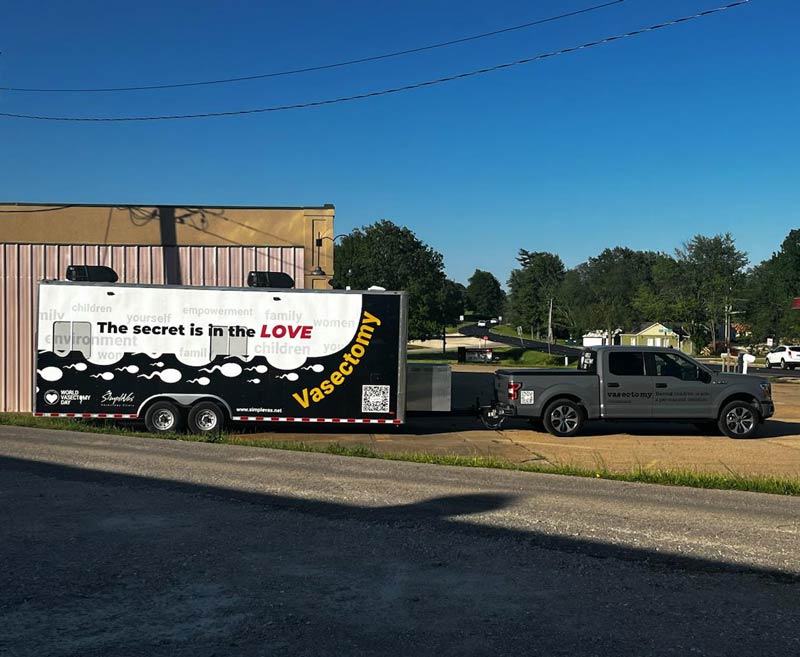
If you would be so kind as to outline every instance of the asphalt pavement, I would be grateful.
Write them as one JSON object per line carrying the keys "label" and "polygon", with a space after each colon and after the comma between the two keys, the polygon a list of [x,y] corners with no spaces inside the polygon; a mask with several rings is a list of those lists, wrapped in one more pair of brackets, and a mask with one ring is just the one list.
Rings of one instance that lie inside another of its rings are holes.
{"label": "asphalt pavement", "polygon": [[757,494],[670,488],[600,480],[370,460],[232,446],[4,427],[0,429],[0,559],[0,653],[11,655],[382,655],[790,655],[800,653],[799,561],[800,499]]}

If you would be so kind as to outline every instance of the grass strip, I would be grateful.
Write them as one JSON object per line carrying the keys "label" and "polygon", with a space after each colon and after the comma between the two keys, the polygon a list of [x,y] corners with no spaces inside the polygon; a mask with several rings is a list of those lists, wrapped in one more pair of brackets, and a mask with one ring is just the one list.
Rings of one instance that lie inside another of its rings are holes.
{"label": "grass strip", "polygon": [[79,421],[66,418],[39,418],[24,414],[0,413],[0,424],[54,430],[61,430],[197,442],[208,442],[312,453],[462,467],[487,468],[515,471],[574,476],[632,482],[709,489],[731,490],[793,496],[800,496],[800,480],[760,475],[741,475],[736,472],[711,474],[679,469],[652,469],[639,466],[627,472],[614,472],[599,464],[594,468],[582,468],[567,464],[518,464],[492,457],[429,454],[422,452],[379,452],[364,446],[344,446],[339,443],[313,444],[303,442],[248,438],[246,434],[223,433],[213,439],[189,434],[152,434],[109,423]]}

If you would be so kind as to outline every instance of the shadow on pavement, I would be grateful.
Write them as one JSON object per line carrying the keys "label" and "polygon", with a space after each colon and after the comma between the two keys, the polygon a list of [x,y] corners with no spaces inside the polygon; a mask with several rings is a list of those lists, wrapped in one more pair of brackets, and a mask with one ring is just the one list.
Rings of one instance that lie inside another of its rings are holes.
{"label": "shadow on pavement", "polygon": [[588,537],[562,537],[471,522],[470,515],[510,508],[515,497],[491,492],[431,499],[418,503],[375,508],[90,470],[0,457],[0,490],[3,494],[0,587],[0,651],[12,655],[277,655],[581,655],[797,654],[800,614],[795,595],[800,578],[777,571],[603,543]]}

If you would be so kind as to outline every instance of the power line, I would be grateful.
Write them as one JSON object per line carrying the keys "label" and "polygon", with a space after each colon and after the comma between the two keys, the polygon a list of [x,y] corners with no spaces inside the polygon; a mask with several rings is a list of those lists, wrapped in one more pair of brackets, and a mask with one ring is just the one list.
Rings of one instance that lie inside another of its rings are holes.
{"label": "power line", "polygon": [[73,207],[72,205],[64,205],[60,206],[40,209],[31,209],[9,210],[0,210],[0,213],[39,213],[44,212],[57,211]]}
{"label": "power line", "polygon": [[586,8],[493,31],[410,49],[317,66],[215,80],[170,84],[105,88],[32,88],[0,87],[0,91],[25,92],[66,93],[122,92],[182,88],[200,86],[225,84],[298,74],[343,67],[402,56],[445,47],[520,30],[609,7],[623,2],[626,0],[613,0],[608,2]]}
{"label": "power line", "polygon": [[722,12],[749,3],[751,0],[739,0],[730,4],[643,28],[571,47],[536,55],[528,58],[423,82],[349,96],[310,102],[262,108],[193,114],[128,117],[66,117],[0,113],[1,117],[48,121],[77,122],[131,122],[207,118],[265,113],[325,106],[370,98],[423,88],[493,72],[520,65],[582,50],[639,35]]}

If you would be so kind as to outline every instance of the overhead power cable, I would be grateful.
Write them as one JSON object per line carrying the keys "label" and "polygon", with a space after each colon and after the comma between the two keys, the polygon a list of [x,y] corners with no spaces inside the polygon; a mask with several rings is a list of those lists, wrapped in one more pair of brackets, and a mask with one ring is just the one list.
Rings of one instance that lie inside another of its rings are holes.
{"label": "overhead power cable", "polygon": [[324,106],[376,97],[423,88],[493,72],[617,41],[697,19],[721,12],[749,3],[751,0],[739,0],[730,4],[625,33],[611,36],[579,45],[536,55],[528,58],[428,81],[354,95],[317,101],[261,108],[192,114],[165,115],[130,117],[70,117],[31,115],[1,112],[0,117],[28,119],[46,121],[89,122],[123,122],[189,119],[244,115],[301,109]]}
{"label": "overhead power cable", "polygon": [[63,206],[51,207],[47,208],[27,209],[0,210],[0,213],[12,213],[16,214],[23,213],[39,213],[44,212],[57,211],[73,207],[72,205],[61,205]]}
{"label": "overhead power cable", "polygon": [[139,86],[100,88],[40,88],[0,87],[1,91],[24,92],[72,93],[75,92],[91,93],[98,92],[120,92],[169,89],[226,84],[319,71],[403,56],[454,45],[520,30],[606,8],[623,2],[626,0],[614,0],[598,5],[485,33],[465,37],[415,48],[317,66],[214,80],[169,84],[159,84]]}

